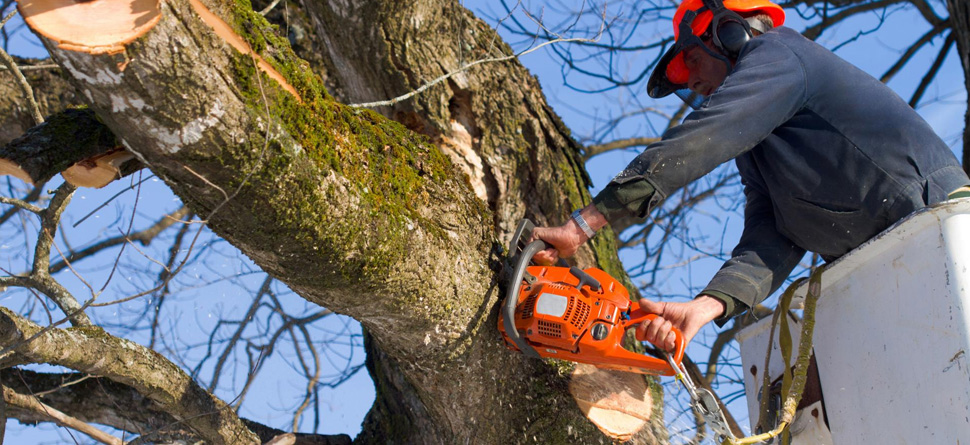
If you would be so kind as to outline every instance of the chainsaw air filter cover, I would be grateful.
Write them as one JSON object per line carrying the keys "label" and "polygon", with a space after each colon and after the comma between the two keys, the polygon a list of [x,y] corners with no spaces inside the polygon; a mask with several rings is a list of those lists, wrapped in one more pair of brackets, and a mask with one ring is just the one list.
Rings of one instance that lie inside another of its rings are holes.
{"label": "chainsaw air filter cover", "polygon": [[[582,271],[600,284],[591,286],[586,279],[582,281],[568,267],[529,266],[518,290],[518,298],[513,315],[516,332],[541,356],[591,364],[602,368],[649,374],[673,375],[674,371],[665,360],[629,351],[621,347],[625,330],[640,322],[657,316],[639,311],[638,305],[630,300],[628,292],[618,281],[600,269],[590,268]],[[520,350],[505,332],[504,312],[500,317],[499,328],[509,348]],[[679,363],[683,354],[683,341],[678,332],[678,347],[673,359]]]}

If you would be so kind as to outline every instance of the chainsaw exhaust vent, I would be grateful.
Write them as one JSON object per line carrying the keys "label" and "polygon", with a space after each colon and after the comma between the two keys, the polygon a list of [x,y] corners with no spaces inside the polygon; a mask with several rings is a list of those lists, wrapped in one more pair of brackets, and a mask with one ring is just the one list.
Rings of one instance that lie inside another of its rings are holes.
{"label": "chainsaw exhaust vent", "polygon": [[537,322],[539,334],[550,337],[558,338],[562,338],[562,327],[560,324],[546,321],[542,320],[538,320]]}
{"label": "chainsaw exhaust vent", "polygon": [[537,294],[531,294],[527,299],[524,305],[521,313],[521,317],[523,320],[532,318],[534,314],[533,310],[538,296]]}
{"label": "chainsaw exhaust vent", "polygon": [[582,300],[578,300],[573,296],[570,300],[570,308],[564,318],[569,321],[572,325],[578,329],[583,329],[585,325],[590,312],[590,306]]}

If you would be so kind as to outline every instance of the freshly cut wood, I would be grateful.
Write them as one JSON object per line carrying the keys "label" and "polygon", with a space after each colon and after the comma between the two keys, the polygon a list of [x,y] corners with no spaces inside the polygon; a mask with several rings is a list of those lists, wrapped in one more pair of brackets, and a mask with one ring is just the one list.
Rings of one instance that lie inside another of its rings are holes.
{"label": "freshly cut wood", "polygon": [[63,178],[71,184],[79,187],[100,188],[121,177],[121,165],[135,157],[123,148],[115,151],[80,161],[61,173]]}
{"label": "freshly cut wood", "polygon": [[0,159],[0,176],[7,175],[11,175],[29,184],[33,184],[33,181],[28,173],[21,168],[17,163],[6,159]]}
{"label": "freshly cut wood", "polygon": [[160,0],[92,0],[88,1],[68,0],[19,0],[18,9],[24,20],[31,29],[54,41],[63,49],[94,54],[114,54],[124,51],[124,45],[144,34],[156,24],[161,17]]}
{"label": "freshly cut wood", "polygon": [[570,381],[569,390],[577,404],[589,420],[593,423],[605,434],[618,441],[629,441],[650,420],[654,402],[647,385],[646,379],[639,374],[599,369],[594,366],[585,364],[577,364]]}

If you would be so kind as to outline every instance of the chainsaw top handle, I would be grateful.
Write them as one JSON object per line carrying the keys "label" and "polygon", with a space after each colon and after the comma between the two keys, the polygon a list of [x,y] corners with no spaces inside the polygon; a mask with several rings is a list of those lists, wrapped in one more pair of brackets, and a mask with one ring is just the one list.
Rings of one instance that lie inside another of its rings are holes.
{"label": "chainsaw top handle", "polygon": [[[633,327],[639,323],[657,318],[658,314],[649,313],[636,306],[636,309],[630,313],[630,319],[623,321],[623,328],[628,329]],[[673,360],[679,365],[682,361],[686,346],[686,342],[682,332],[677,327],[670,328],[675,335],[675,347],[673,352]]]}
{"label": "chainsaw top handle", "polygon": [[514,324],[514,313],[518,300],[517,295],[527,267],[535,254],[551,246],[543,240],[536,240],[529,243],[515,256],[520,246],[520,241],[529,239],[534,228],[533,223],[527,219],[522,219],[515,232],[510,245],[509,253],[514,262],[511,278],[507,285],[507,290],[503,307],[503,321],[505,333],[521,352],[531,358],[541,358],[537,351],[521,337]]}

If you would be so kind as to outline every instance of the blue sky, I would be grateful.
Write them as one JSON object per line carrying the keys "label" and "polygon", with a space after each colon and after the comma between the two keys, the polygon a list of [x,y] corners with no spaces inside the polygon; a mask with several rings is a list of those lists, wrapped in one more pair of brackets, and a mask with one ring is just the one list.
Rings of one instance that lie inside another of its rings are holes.
{"label": "blue sky", "polygon": [[[545,49],[521,57],[521,62],[538,76],[549,102],[578,137],[593,133],[601,122],[589,117],[615,115],[619,106],[631,109],[648,101],[642,84],[598,94],[580,93],[564,86],[560,60]],[[958,154],[961,149],[963,118],[967,103],[962,71],[954,48],[917,110]],[[881,75],[907,45],[926,30],[919,20],[901,12],[888,15],[881,31],[842,46],[836,53],[875,76]],[[247,282],[205,288],[194,293],[189,289],[173,316],[184,320],[177,329],[186,331],[179,341],[193,343],[193,336],[207,331],[213,317],[240,311],[237,295],[255,284]],[[323,389],[320,405],[326,414],[320,432],[356,434],[373,398],[373,387],[365,372],[359,372],[349,381],[335,389]],[[668,269],[659,290],[666,294],[689,298],[696,289],[703,286],[720,264],[718,258],[704,258]],[[699,216],[693,221],[692,232],[708,234],[712,242],[729,250],[739,235],[740,215],[721,215],[716,219]],[[636,155],[637,150],[626,150],[594,158],[588,165],[595,191],[602,187]],[[285,410],[293,401],[280,399],[279,394],[295,391],[285,378],[261,381],[260,391],[253,393],[247,406],[268,406]],[[889,85],[907,99],[937,51],[932,50],[921,52]],[[842,24],[823,35],[818,42],[828,47],[840,46],[858,32],[872,29],[881,17],[872,13]],[[104,190],[80,190],[71,209],[74,220],[91,211],[118,191],[117,187]],[[41,442],[60,443],[67,437],[62,430],[21,428],[12,420],[8,434],[31,443]],[[151,208],[168,212],[179,205],[158,181],[152,181],[150,191],[153,197],[166,196],[149,204],[143,202],[137,210],[145,222],[150,220]],[[658,123],[647,117],[629,119],[610,134],[614,138],[650,135]],[[10,43],[10,53],[30,57],[44,57],[45,51],[26,33],[20,31]],[[129,194],[113,203],[109,210],[98,212],[94,218],[104,220],[121,219],[134,208],[135,197]],[[69,234],[77,245],[104,235],[102,226],[86,222]],[[227,252],[226,259],[215,259],[210,268],[229,268],[238,273],[248,273],[252,264]],[[487,16],[499,16],[497,4],[486,0],[463,1],[468,8]],[[651,57],[646,54],[625,54],[624,66],[632,73]],[[644,31],[644,40],[665,35],[670,31],[668,23]],[[274,418],[261,420],[278,427],[288,425],[287,413],[281,412]],[[622,255],[627,264],[634,264],[640,259],[635,249]],[[789,13],[788,25],[796,29],[804,26],[795,14]],[[213,274],[199,265],[197,270],[186,271],[203,277]],[[230,400],[239,383],[235,383],[220,396]],[[273,373],[284,377],[288,371],[284,360]],[[584,86],[594,86],[591,81],[574,77],[570,80]],[[696,343],[690,352],[699,357],[707,356]],[[6,26],[14,31],[22,25],[18,17]],[[675,99],[669,99],[658,106],[669,109],[675,106]],[[334,330],[342,329],[344,320],[334,317]],[[300,305],[302,300],[291,295],[286,304]],[[744,410],[743,403],[732,405],[732,410]],[[699,338],[711,338],[713,329],[702,334]],[[943,39],[937,39],[930,48],[938,48]],[[527,45],[517,45],[514,50],[523,50]],[[80,289],[81,283],[68,283]],[[527,2],[526,7],[539,11]]]}

